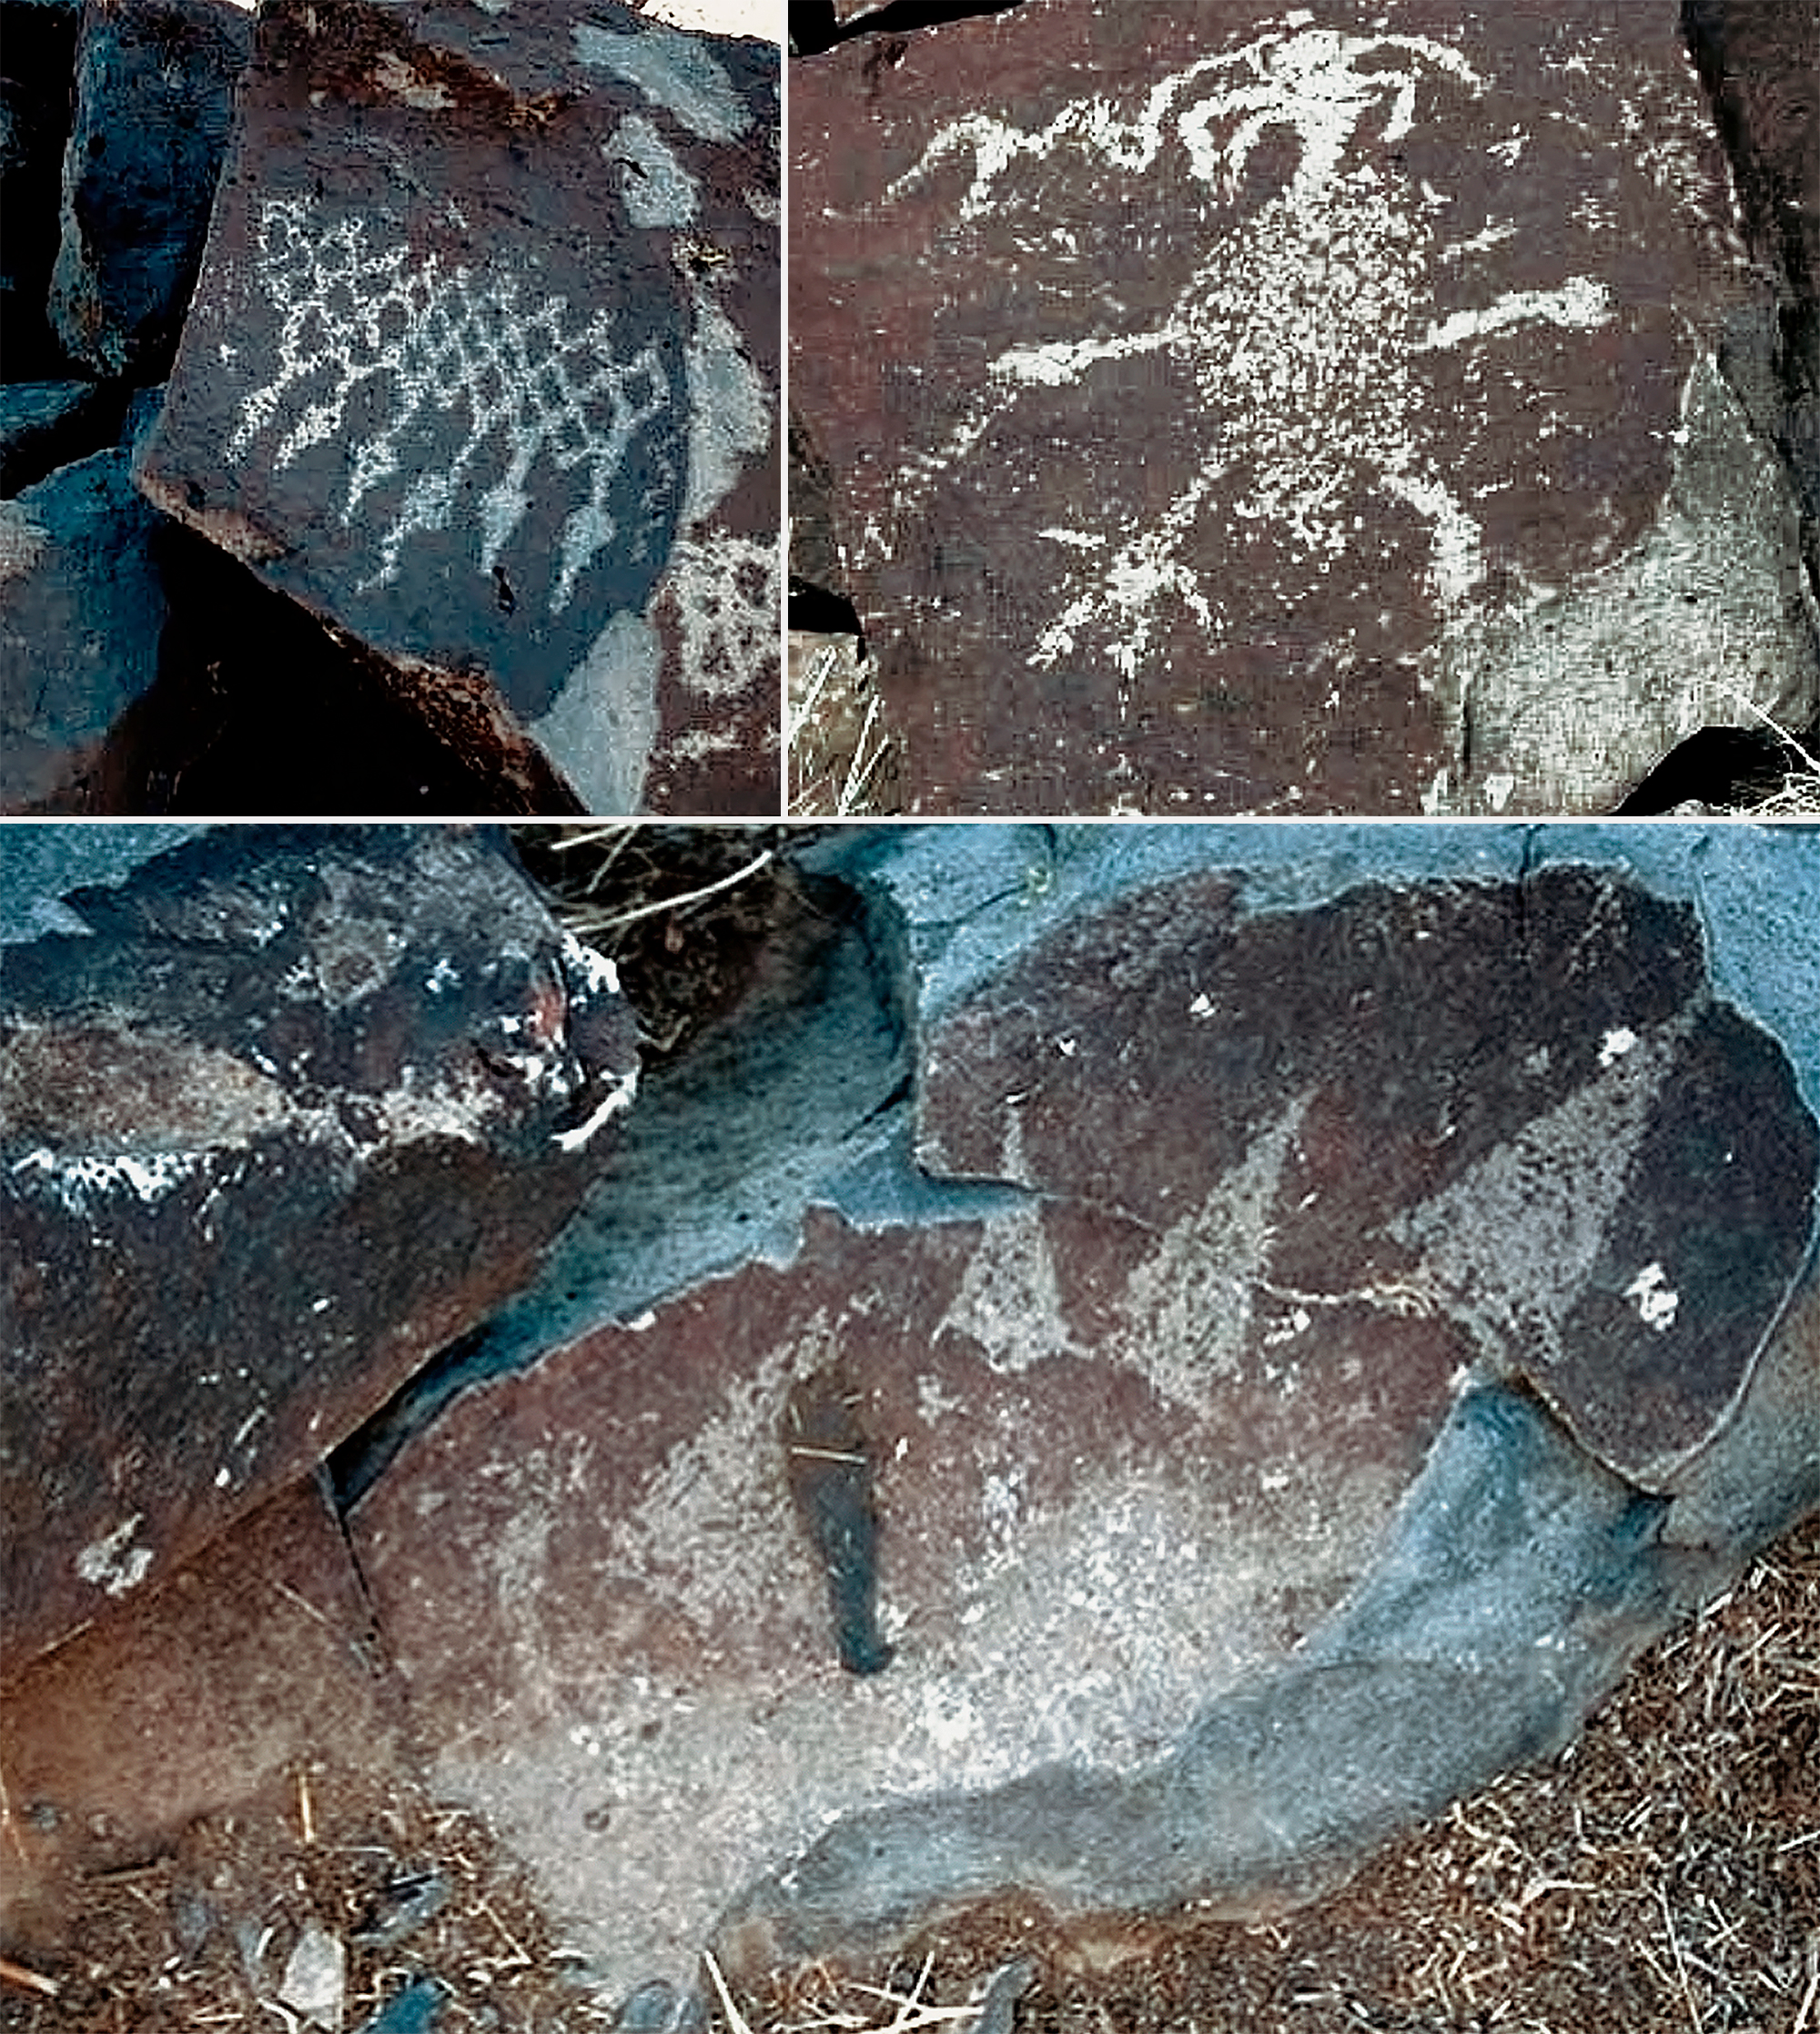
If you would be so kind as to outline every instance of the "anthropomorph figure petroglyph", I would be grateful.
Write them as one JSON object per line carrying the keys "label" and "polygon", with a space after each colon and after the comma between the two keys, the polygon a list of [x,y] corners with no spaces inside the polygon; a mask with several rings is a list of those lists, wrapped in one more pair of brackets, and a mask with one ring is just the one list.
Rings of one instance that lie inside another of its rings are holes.
{"label": "anthropomorph figure petroglyph", "polygon": [[[1433,589],[1449,609],[1468,601],[1481,578],[1480,527],[1421,440],[1419,357],[1527,323],[1592,329],[1614,316],[1605,288],[1584,277],[1442,317],[1434,309],[1441,267],[1438,193],[1387,177],[1360,137],[1391,147],[1415,129],[1424,104],[1441,91],[1481,95],[1483,82],[1460,52],[1422,35],[1357,35],[1304,26],[1269,35],[1164,77],[1134,110],[1083,96],[1034,133],[981,115],[946,126],[890,191],[894,197],[971,156],[972,178],[955,212],[957,225],[1036,204],[1043,166],[1057,157],[1101,157],[1111,177],[1143,178],[1169,156],[1232,215],[1160,320],[1119,326],[1117,304],[1095,299],[1060,315],[1077,336],[1008,347],[991,362],[991,387],[924,467],[933,479],[995,433],[1029,391],[1080,385],[1102,364],[1161,353],[1187,366],[1200,394],[1204,459],[1198,474],[1160,508],[1117,534],[1052,527],[1036,533],[1057,550],[1063,603],[1030,648],[1032,663],[1053,667],[1093,645],[1129,679],[1150,654],[1168,608],[1183,609],[1212,642],[1228,634],[1216,574],[1205,570],[1196,527],[1211,511],[1265,525],[1323,574],[1371,535],[1358,512],[1360,472],[1428,524]],[[1294,137],[1294,167],[1260,202],[1252,187],[1258,166],[1283,136]]]}

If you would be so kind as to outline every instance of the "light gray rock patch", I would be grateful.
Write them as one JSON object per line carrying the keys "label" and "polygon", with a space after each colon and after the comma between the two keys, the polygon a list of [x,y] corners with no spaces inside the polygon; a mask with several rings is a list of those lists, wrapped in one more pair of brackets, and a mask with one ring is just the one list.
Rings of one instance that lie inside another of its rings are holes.
{"label": "light gray rock patch", "polygon": [[660,729],[656,693],[662,649],[655,630],[641,617],[623,612],[611,618],[579,666],[570,675],[551,708],[526,730],[557,763],[592,813],[631,813],[637,809],[650,756]]}
{"label": "light gray rock patch", "polygon": [[637,87],[703,139],[727,143],[745,133],[753,118],[725,69],[698,38],[671,28],[650,25],[638,32],[612,31],[585,21],[575,25],[573,33],[578,57],[590,66],[607,71]]}

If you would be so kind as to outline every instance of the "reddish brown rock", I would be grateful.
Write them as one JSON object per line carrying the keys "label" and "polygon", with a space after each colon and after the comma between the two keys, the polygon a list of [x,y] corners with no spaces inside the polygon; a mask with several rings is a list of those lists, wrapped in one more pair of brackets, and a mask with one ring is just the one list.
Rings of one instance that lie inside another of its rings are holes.
{"label": "reddish brown rock", "polygon": [[1793,497],[1757,400],[1774,348],[1775,305],[1738,238],[1725,161],[1674,16],[1594,1],[1482,15],[1439,0],[1364,8],[1342,0],[1280,20],[1244,0],[1200,0],[1160,35],[1148,12],[1029,0],[1006,13],[901,35],[859,35],[793,70],[793,402],[834,471],[845,565],[904,742],[912,807],[924,811],[1465,812],[1608,809],[1682,734],[1751,716],[1736,694],[1798,728],[1820,707],[1820,663]]}
{"label": "reddish brown rock", "polygon": [[[1208,1339],[1312,1349],[1405,1315],[1450,1324],[1488,1375],[1520,1377],[1549,1402],[1590,1451],[1639,1485],[1664,1488],[1732,1408],[1797,1271],[1813,1215],[1816,1142],[1780,1046],[1713,995],[1695,915],[1606,874],[1549,868],[1520,886],[1365,887],[1311,915],[1242,916],[1223,877],[1193,877],[1087,916],[925,1033],[919,1149],[926,1167],[1114,1206],[1162,1240],[1157,1269]],[[1188,1267],[1217,1238],[1235,1253],[1218,1288],[1198,1291]],[[1036,1288],[1000,1294],[1007,1322],[1034,1320]],[[1221,1184],[1206,1200],[1184,1185],[1204,1170]]]}
{"label": "reddish brown rock", "polygon": [[[695,1936],[731,1903],[742,1957],[876,1941],[950,1888],[1073,1887],[1085,1907],[1124,1897],[1109,1859],[1138,1859],[1133,1899],[1193,1897],[1202,1871],[1242,1908],[1562,1727],[1661,1616],[1670,1592],[1651,1538],[1673,1484],[1736,1402],[1801,1264],[1813,1223],[1816,1137],[1781,1048],[1714,994],[1696,913],[1613,872],[1563,865],[1513,881],[1370,881],[1300,908],[1253,908],[1241,865],[1087,898],[1040,936],[1007,922],[966,994],[918,986],[917,1147],[925,1181],[1007,1183],[986,1212],[861,1217],[814,1211],[788,1263],[750,1262],[473,1388],[416,1434],[359,1499],[352,1535],[442,1784],[485,1805],[526,1851],[617,1988],[687,1972]],[[971,883],[1006,896],[994,837],[905,850],[924,934],[968,921]],[[868,1877],[868,1821],[840,1822],[798,1887],[794,1867],[745,1897],[744,1876],[806,1844],[839,1811],[872,1807],[895,1833],[884,1877]],[[1193,1746],[1275,1746],[1238,1806],[1205,1812]],[[1319,1781],[1374,1716],[1411,1745],[1410,1770]],[[1272,1724],[1266,1671],[1326,1645]],[[827,863],[895,850],[843,837]],[[1457,1568],[1421,1551],[1467,1535]],[[1311,1731],[1308,1780],[1284,1776]]]}
{"label": "reddish brown rock", "polygon": [[279,1493],[164,1584],[26,1670],[0,1700],[0,1811],[7,1858],[0,1877],[0,1928],[11,1949],[55,1953],[81,1918],[85,1879],[143,1866],[167,1854],[196,1818],[258,1803],[276,1805],[290,1819],[298,1813],[298,1777],[322,1758],[379,1776],[404,1756],[399,1687],[383,1665],[358,1576],[338,1524],[313,1481]]}
{"label": "reddish brown rock", "polygon": [[[470,1395],[403,1454],[355,1513],[355,1546],[441,1784],[479,1800],[537,1863],[612,1988],[689,1974],[694,1945],[743,1884],[844,1808],[936,1786],[985,1786],[1052,1757],[1135,1765],[1162,1751],[1209,1693],[1282,1653],[1334,1604],[1364,1563],[1449,1404],[1449,1379],[1471,1352],[1452,1331],[1420,1321],[1366,1323],[1317,1362],[1259,1349],[1197,1367],[1198,1334],[1155,1280],[1155,1253],[1126,1219],[1071,1206],[1057,1235],[1034,1212],[990,1233],[973,1224],[870,1237],[823,1218],[788,1270],[754,1265]],[[858,1460],[867,1464],[877,1533],[832,1534],[811,1520],[805,1481]],[[1056,1247],[1046,1317],[1013,1323],[999,1311]],[[839,1424],[810,1425],[804,1402],[841,1403]],[[1095,1315],[1123,1310],[1122,1331],[1101,1337]]]}
{"label": "reddish brown rock", "polygon": [[[177,1565],[273,1490],[308,1471],[426,1358],[501,1301],[574,1207],[588,1176],[592,1138],[630,1099],[636,1067],[632,1026],[603,963],[559,932],[498,842],[459,831],[216,830],[96,886],[42,871],[28,884],[82,928],[20,937],[5,950],[0,1198],[6,1234],[6,1341],[0,1373],[0,1520],[5,1520],[0,1663],[8,1674]],[[0,850],[32,855],[35,839],[14,835]]]}
{"label": "reddish brown rock", "polygon": [[609,3],[582,22],[542,6],[499,16],[437,4],[401,8],[334,0],[267,10],[205,266],[161,428],[139,470],[149,496],[390,662],[413,696],[479,691],[545,750],[588,808],[777,809],[776,45],[688,34]]}

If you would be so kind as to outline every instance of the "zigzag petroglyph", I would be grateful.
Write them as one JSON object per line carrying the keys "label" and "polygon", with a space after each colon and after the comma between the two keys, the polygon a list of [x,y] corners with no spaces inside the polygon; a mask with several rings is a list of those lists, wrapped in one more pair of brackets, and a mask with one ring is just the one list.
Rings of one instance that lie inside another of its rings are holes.
{"label": "zigzag petroglyph", "polygon": [[[476,518],[475,570],[489,575],[531,505],[531,479],[541,461],[565,474],[580,470],[588,490],[564,521],[548,599],[550,612],[561,613],[593,559],[617,535],[608,496],[636,435],[681,400],[654,345],[616,358],[611,312],[573,313],[560,295],[529,301],[515,276],[499,268],[447,267],[431,252],[414,261],[404,243],[373,246],[366,222],[345,217],[319,226],[304,199],[268,200],[258,212],[255,274],[281,317],[276,375],[247,399],[226,455],[238,460],[262,434],[281,431],[271,461],[280,471],[314,445],[339,436],[349,442],[349,478],[339,513],[349,524],[366,496],[389,481],[404,478],[402,501],[378,541],[379,560],[360,592],[391,583],[413,536],[447,528],[464,511]],[[429,471],[410,472],[400,446],[413,426],[466,411],[466,430],[453,455]],[[369,436],[359,436],[357,398],[377,390],[380,421]],[[498,461],[498,477],[466,507],[470,488],[484,462]],[[633,548],[652,541],[647,531],[624,533]]]}

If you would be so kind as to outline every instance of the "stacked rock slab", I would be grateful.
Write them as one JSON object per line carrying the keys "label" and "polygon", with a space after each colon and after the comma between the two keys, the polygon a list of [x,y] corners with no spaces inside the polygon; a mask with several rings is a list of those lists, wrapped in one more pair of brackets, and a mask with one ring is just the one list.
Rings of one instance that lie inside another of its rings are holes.
{"label": "stacked rock slab", "polygon": [[[763,1208],[730,1219],[737,1180],[667,1226],[720,1230],[710,1261],[641,1284],[630,1213],[676,1169],[736,1151],[750,1112],[770,1122],[787,1085],[748,1095],[742,1012],[702,1043],[702,1080],[721,1068],[722,1111],[684,1067],[652,1085],[593,1209],[601,1326],[576,1334],[587,1254],[569,1238],[513,1314],[520,1345],[405,1439],[352,1507],[350,1531],[440,1785],[483,1806],[537,1869],[611,1991],[688,1979],[703,1930],[739,1965],[880,1948],[944,1908],[1018,1888],[1068,1914],[1215,1900],[1238,1914],[1316,1889],[1386,1831],[1566,1734],[1626,1658],[1714,1574],[1716,1503],[1686,1546],[1663,1523],[1754,1379],[1812,1241],[1816,1058],[1790,1065],[1791,971],[1743,925],[1755,998],[1731,978],[1751,887],[1690,894],[1685,838],[1641,873],[1604,841],[1569,838],[1533,868],[1516,828],[1465,835],[844,832],[812,859],[870,907],[841,914],[823,894],[799,1007],[768,1005],[764,1051],[847,1093],[873,1143],[813,1135],[773,1170]],[[854,956],[899,1010],[900,1061],[864,1023],[809,1030]],[[1807,1453],[1817,1424],[1807,1344],[1776,1375]],[[1812,1462],[1794,1465],[1776,1502],[1814,1502]],[[1812,857],[1790,842],[1790,894],[1812,895]],[[644,1246],[652,1266],[688,1250],[668,1233]]]}
{"label": "stacked rock slab", "polygon": [[793,70],[793,406],[837,479],[840,541],[905,750],[909,798],[920,811],[1605,811],[1686,733],[1763,712],[1801,728],[1820,704],[1815,617],[1778,433],[1776,301],[1740,238],[1725,158],[1673,11],[1587,1],[1484,14],[1442,0],[1330,1],[1284,15],[1243,0],[1196,0],[1160,35],[1149,13],[1072,0],[1029,0],[1007,12],[902,35],[858,34]]}
{"label": "stacked rock slab", "polygon": [[106,774],[105,752],[111,734],[155,683],[168,603],[153,540],[161,519],[132,486],[132,445],[152,396],[129,410],[122,444],[63,465],[0,504],[0,811],[82,811],[95,782]]}
{"label": "stacked rock slab", "polygon": [[147,494],[389,662],[399,686],[436,715],[499,723],[542,746],[591,810],[775,811],[778,598],[775,435],[778,54],[774,43],[688,34],[609,3],[581,15],[542,5],[488,10],[339,1],[268,8],[164,419],[138,471]]}
{"label": "stacked rock slab", "polygon": [[93,0],[85,12],[77,60],[75,119],[65,159],[61,238],[49,300],[51,319],[70,356],[101,375],[159,379],[168,368],[202,252],[209,209],[232,116],[234,89],[252,49],[252,16],[234,0],[155,0],[149,5]]}
{"label": "stacked rock slab", "polygon": [[244,1512],[305,1473],[435,1351],[500,1302],[571,1210],[583,1188],[592,1135],[630,1099],[636,1067],[632,1026],[605,964],[559,932],[500,843],[460,831],[217,831],[177,844],[125,832],[34,827],[0,835],[7,932],[0,1032],[0,1216],[6,1234],[4,1362],[0,1362],[1,1669],[8,1675],[122,1600],[150,1589]]}

